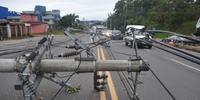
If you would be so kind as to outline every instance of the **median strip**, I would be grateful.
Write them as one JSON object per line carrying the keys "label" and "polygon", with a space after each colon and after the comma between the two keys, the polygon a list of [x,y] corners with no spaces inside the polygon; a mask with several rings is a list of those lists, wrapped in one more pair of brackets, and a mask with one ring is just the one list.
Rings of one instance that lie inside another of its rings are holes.
{"label": "median strip", "polygon": [[[118,98],[114,84],[112,78],[111,74],[108,70],[107,72],[108,78],[107,78],[109,90],[110,90],[111,98],[113,100],[118,100]],[[102,59],[102,60],[106,60],[105,55],[105,54],[102,48],[100,48],[100,52]]]}
{"label": "median strip", "polygon": [[[105,91],[100,91],[100,100],[106,100],[106,96]],[[99,46],[97,49],[97,60],[101,60],[101,56],[100,58],[101,54],[100,56]]]}

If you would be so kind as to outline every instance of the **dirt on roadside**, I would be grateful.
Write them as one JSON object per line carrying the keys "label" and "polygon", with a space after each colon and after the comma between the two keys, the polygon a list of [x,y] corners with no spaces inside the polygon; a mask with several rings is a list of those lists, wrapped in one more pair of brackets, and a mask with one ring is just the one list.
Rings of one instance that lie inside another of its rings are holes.
{"label": "dirt on roadside", "polygon": [[200,53],[200,45],[197,46],[185,45],[176,44],[175,46],[179,48],[181,48],[192,51]]}

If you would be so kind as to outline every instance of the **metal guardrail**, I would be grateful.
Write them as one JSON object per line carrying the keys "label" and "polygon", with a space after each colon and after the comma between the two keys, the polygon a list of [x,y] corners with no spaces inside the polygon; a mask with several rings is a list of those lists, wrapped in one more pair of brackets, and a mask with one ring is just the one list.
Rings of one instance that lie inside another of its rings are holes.
{"label": "metal guardrail", "polygon": [[151,39],[153,42],[164,46],[172,49],[185,54],[186,55],[193,57],[199,60],[200,60],[200,57],[192,54],[184,51],[175,47],[171,46],[161,42],[157,41],[153,39]]}
{"label": "metal guardrail", "polygon": [[169,34],[174,35],[185,38],[189,40],[196,41],[194,42],[200,43],[200,40],[192,37],[188,36],[178,33],[169,31],[161,30],[146,30],[146,32],[155,32],[159,33],[157,32],[161,33],[165,33]]}

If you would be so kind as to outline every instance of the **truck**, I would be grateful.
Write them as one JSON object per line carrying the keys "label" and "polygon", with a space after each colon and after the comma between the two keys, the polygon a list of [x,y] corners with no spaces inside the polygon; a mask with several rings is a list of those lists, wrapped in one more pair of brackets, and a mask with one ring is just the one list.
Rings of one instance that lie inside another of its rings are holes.
{"label": "truck", "polygon": [[197,20],[196,29],[196,33],[193,35],[198,36],[200,36],[200,17],[198,21]]}

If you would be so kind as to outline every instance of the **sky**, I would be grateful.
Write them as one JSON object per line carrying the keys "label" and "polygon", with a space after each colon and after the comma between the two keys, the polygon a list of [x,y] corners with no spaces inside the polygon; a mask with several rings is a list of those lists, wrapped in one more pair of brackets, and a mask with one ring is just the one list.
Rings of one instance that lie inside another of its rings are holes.
{"label": "sky", "polygon": [[41,5],[46,6],[46,8],[47,10],[58,9],[61,11],[61,16],[63,16],[70,13],[74,13],[78,15],[80,20],[106,20],[106,17],[107,19],[109,13],[112,13],[114,8],[115,4],[118,0],[0,0],[0,6],[8,7],[10,11],[15,11],[20,12],[30,10],[34,10],[35,5]]}

